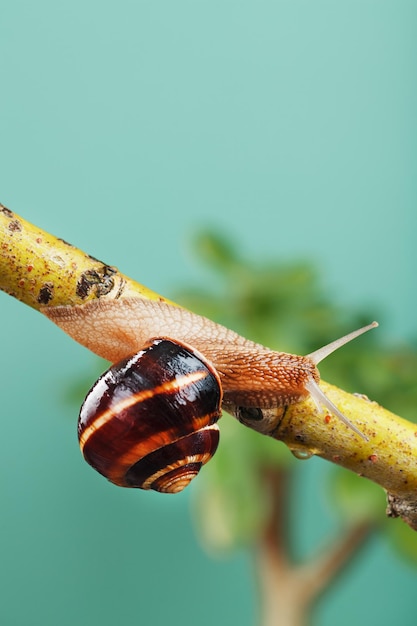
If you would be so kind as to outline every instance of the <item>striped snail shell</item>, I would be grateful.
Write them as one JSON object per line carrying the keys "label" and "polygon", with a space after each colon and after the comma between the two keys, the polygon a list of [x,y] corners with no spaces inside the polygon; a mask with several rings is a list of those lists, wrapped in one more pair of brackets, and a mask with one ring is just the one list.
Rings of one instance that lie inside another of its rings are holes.
{"label": "striped snail shell", "polygon": [[78,423],[78,437],[82,453],[89,464],[116,485],[154,490],[166,493],[178,493],[197,475],[201,468],[213,455],[218,445],[219,431],[217,424],[221,411],[222,393],[219,376],[214,368],[200,353],[177,341],[163,338],[156,338],[151,340],[142,350],[110,367],[98,380],[88,394],[81,408]]}

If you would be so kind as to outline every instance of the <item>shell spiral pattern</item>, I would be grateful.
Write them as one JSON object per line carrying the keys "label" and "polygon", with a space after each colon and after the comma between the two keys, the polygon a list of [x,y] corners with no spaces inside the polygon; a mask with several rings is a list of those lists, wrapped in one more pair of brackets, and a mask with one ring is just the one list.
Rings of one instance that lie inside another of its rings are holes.
{"label": "shell spiral pattern", "polygon": [[165,338],[153,339],[138,353],[110,367],[98,380],[88,394],[81,408],[78,423],[78,435],[81,451],[89,464],[116,485],[154,490],[166,493],[178,493],[197,475],[201,468],[215,453],[220,438],[217,423],[221,413],[222,393],[219,376],[213,366],[200,354],[184,344]]}

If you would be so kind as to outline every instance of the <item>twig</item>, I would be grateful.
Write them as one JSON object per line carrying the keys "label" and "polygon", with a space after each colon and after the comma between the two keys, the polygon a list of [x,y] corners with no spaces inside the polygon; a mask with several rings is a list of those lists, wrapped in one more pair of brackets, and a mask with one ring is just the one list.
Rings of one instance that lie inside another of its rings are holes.
{"label": "twig", "polygon": [[267,473],[266,480],[269,490],[269,500],[271,504],[270,515],[260,536],[255,553],[255,563],[261,603],[261,626],[306,626],[312,605],[329,586],[335,577],[353,556],[368,537],[373,528],[372,524],[366,520],[356,522],[346,529],[341,531],[338,537],[326,547],[322,547],[319,554],[300,564],[293,562],[288,547],[288,534],[286,524],[288,474],[286,470],[275,470]]}
{"label": "twig", "polygon": [[[347,468],[380,484],[389,494],[389,515],[400,515],[413,529],[417,529],[417,426],[387,411],[376,403],[347,393],[322,381],[321,385],[327,396],[337,405],[347,418],[356,423],[369,439],[364,441],[337,419],[321,413],[310,400],[291,405],[285,412],[274,436],[294,450],[317,455]],[[38,311],[45,312],[60,305],[81,306],[92,300],[125,300],[130,299],[167,300],[121,273],[115,268],[99,261],[22,219],[0,204],[0,288]],[[95,318],[90,328],[99,336],[105,331]]]}

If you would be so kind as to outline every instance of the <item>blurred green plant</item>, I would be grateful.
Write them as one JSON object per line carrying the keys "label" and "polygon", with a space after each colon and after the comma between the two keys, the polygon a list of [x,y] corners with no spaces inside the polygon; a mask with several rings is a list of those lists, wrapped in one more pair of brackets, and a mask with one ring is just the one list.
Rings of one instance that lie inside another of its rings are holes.
{"label": "blurred green plant", "polygon": [[[212,272],[212,277],[197,287],[174,293],[176,301],[197,313],[203,314],[249,338],[281,351],[306,354],[379,316],[376,312],[347,310],[335,305],[323,285],[317,272],[310,262],[274,262],[258,265],[240,255],[229,240],[215,232],[206,231],[194,238],[193,255]],[[221,436],[219,449],[201,474],[193,493],[198,533],[206,547],[218,553],[244,547],[262,553],[263,548],[276,551],[280,569],[276,581],[288,581],[297,569],[303,585],[302,569],[288,553],[295,540],[284,519],[294,493],[286,487],[298,465],[286,447],[243,426],[227,415],[220,421]],[[307,566],[323,579],[306,599],[300,587],[298,601],[304,608],[304,615],[293,616],[282,623],[303,623],[314,601],[370,534],[378,527],[401,554],[417,564],[417,536],[404,523],[395,520],[385,521],[385,493],[378,486],[341,468],[327,464],[328,476],[326,491],[333,508],[339,514],[339,538],[327,551],[327,570],[323,567],[323,558]],[[412,421],[417,403],[417,345],[415,341],[403,346],[384,345],[378,333],[371,333],[341,349],[320,365],[322,378],[350,392],[363,392],[384,406]],[[275,623],[271,614],[273,602],[265,589],[264,572],[258,571],[265,624]],[[283,598],[277,588],[276,592],[282,612]],[[265,561],[258,561],[258,568],[265,569]],[[282,571],[283,552],[286,571]]]}
{"label": "blurred green plant", "polygon": [[[327,478],[322,488],[339,520],[334,537],[318,553],[308,558],[295,554],[297,525],[288,523],[288,515],[298,494],[292,485],[300,464],[283,444],[245,427],[226,414],[219,422],[221,433],[219,449],[200,474],[192,490],[197,532],[207,550],[220,554],[243,548],[253,553],[259,592],[263,626],[281,625],[298,626],[307,622],[315,602],[372,533],[378,530],[402,556],[417,566],[417,534],[400,520],[385,520],[385,494],[379,486],[335,465],[325,463]],[[318,272],[310,262],[289,262],[275,261],[259,265],[241,255],[229,240],[215,232],[205,231],[193,239],[193,257],[202,264],[202,271],[211,273],[199,286],[180,290],[170,295],[179,303],[226,326],[251,339],[278,350],[302,354],[307,354],[379,316],[376,311],[346,310],[335,304],[323,285]],[[383,344],[380,332],[364,335],[360,341],[350,343],[319,365],[322,378],[350,392],[362,392],[403,417],[412,420],[417,402],[417,341],[401,346]],[[84,376],[67,391],[72,400],[84,397],[87,390]],[[101,360],[97,371],[103,371],[106,367]],[[308,523],[308,516],[301,514],[302,523]]]}

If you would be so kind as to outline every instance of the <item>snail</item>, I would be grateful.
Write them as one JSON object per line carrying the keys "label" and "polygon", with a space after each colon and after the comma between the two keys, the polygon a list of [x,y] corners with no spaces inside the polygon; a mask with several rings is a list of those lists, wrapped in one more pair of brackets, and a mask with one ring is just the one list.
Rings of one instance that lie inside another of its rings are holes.
{"label": "snail", "polygon": [[100,356],[114,363],[98,380],[88,394],[80,412],[78,434],[81,449],[86,461],[115,484],[172,493],[181,491],[215,452],[219,437],[217,423],[223,407],[243,423],[267,435],[273,435],[283,414],[277,410],[310,396],[319,408],[323,406],[340,419],[358,435],[366,439],[365,435],[327,398],[318,385],[320,378],[317,365],[333,351],[377,325],[373,322],[305,356],[278,352],[247,339],[207,318],[193,313],[163,299],[128,298],[116,300],[93,300],[78,306],[48,307],[42,311],[65,332]]}

